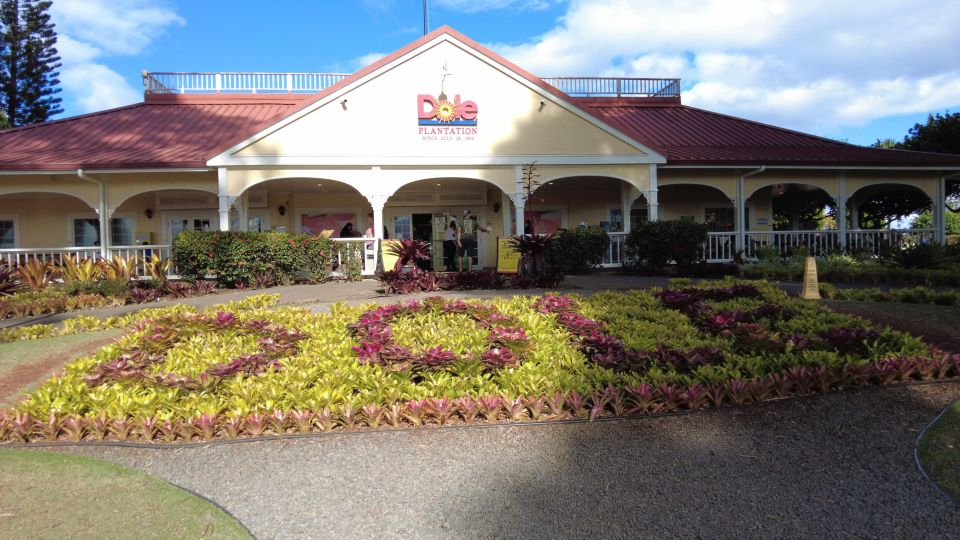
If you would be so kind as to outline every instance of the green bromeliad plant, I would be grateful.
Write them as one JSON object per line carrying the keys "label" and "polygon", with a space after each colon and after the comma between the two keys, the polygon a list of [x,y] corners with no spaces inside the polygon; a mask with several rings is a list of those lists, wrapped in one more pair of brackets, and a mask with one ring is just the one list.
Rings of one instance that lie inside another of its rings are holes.
{"label": "green bromeliad plant", "polygon": [[[871,327],[867,322],[789,297],[770,284],[728,281],[697,284],[677,280],[667,290],[604,292],[588,297],[554,295],[475,301],[429,299],[384,306],[333,306],[328,314],[297,308],[272,308],[275,297],[258,297],[201,312],[185,306],[110,322],[130,328],[128,334],[95,354],[72,363],[9,411],[0,412],[0,439],[131,439],[173,441],[372,427],[616,415],[688,410],[903,380],[960,375],[960,356],[937,351],[905,333]],[[71,331],[97,328],[95,321],[77,321]]]}

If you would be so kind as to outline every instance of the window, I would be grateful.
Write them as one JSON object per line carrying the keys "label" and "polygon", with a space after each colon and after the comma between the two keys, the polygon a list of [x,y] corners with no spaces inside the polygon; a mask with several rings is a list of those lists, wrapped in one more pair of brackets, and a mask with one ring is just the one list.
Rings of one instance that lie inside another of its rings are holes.
{"label": "window", "polygon": [[15,224],[14,220],[8,219],[0,220],[0,248],[16,248]]}
{"label": "window", "polygon": [[[260,232],[269,231],[266,218],[262,217],[248,217],[248,226],[247,231],[252,232]],[[240,231],[240,217],[231,217],[230,230],[233,231]]]}
{"label": "window", "polygon": [[111,245],[118,246],[128,246],[134,244],[134,226],[132,218],[113,218],[111,221]]}
{"label": "window", "polygon": [[99,223],[99,219],[93,219],[83,218],[73,220],[73,227],[74,245],[78,247],[100,246]]}
{"label": "window", "polygon": [[710,232],[727,232],[735,230],[735,212],[733,208],[705,208],[704,213],[704,223],[707,225]]}
{"label": "window", "polygon": [[393,238],[400,239],[410,239],[412,234],[412,225],[410,216],[397,216],[393,218],[394,232]]}
{"label": "window", "polygon": [[[93,218],[75,218],[73,221],[73,233],[74,245],[78,247],[84,247],[99,246],[100,242],[99,219]],[[130,218],[112,218],[110,224],[111,245],[121,246],[133,244],[133,220]]]}
{"label": "window", "polygon": [[610,220],[608,232],[623,232],[623,210],[620,208],[614,208],[609,210],[609,214]]}
{"label": "window", "polygon": [[169,220],[171,237],[170,235],[171,240],[176,237],[179,233],[186,230],[205,231],[213,230],[211,227],[211,219],[201,218],[177,218]]}

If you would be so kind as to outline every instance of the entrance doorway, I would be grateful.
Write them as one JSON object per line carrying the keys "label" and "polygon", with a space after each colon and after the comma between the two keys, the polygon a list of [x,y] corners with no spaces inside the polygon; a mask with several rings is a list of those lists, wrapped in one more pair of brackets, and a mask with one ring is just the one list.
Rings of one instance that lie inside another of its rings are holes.
{"label": "entrance doorway", "polygon": [[[437,247],[433,237],[433,214],[429,213],[412,213],[412,239],[424,241],[430,244],[432,249],[431,253],[436,252]],[[435,257],[431,255],[431,260],[421,261],[417,261],[417,266],[424,270],[432,270]]]}

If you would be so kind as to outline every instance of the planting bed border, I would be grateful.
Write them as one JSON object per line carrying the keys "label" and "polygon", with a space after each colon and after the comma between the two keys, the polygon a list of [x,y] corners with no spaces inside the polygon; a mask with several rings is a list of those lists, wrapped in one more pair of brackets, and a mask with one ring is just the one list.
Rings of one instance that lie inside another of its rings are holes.
{"label": "planting bed border", "polygon": [[[484,429],[502,427],[537,427],[541,426],[629,421],[717,413],[734,406],[746,407],[757,406],[790,400],[805,399],[826,395],[820,392],[802,395],[793,395],[737,405],[727,404],[715,407],[694,410],[686,409],[654,414],[612,415],[593,417],[573,417],[533,420],[516,420],[500,419],[494,422],[485,421],[469,423],[461,421],[442,425],[431,423],[418,426],[406,425],[400,427],[355,425],[352,429],[339,425],[329,430],[318,431],[273,433],[233,438],[222,437],[211,439],[193,440],[189,442],[148,442],[124,441],[112,439],[71,441],[67,440],[19,442],[0,441],[0,449],[33,449],[79,447],[105,447],[155,449],[171,449],[197,448],[215,445],[226,445],[283,440],[294,440],[316,438],[339,435],[358,435],[426,430]],[[834,393],[848,393],[857,391],[880,392],[890,388],[943,384],[960,383],[960,376],[940,379],[897,381],[889,384],[849,388]],[[926,475],[921,467],[921,472],[927,480],[936,486]],[[954,500],[944,493],[949,500]]]}

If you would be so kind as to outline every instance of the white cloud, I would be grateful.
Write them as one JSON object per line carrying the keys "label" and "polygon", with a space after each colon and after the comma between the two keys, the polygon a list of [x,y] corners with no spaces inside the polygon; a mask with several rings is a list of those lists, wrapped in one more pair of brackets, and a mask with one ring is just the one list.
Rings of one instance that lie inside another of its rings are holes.
{"label": "white cloud", "polygon": [[377,61],[386,56],[386,53],[372,52],[350,60],[350,64],[352,67],[352,71],[356,71],[365,67]]}
{"label": "white cloud", "polygon": [[495,50],[538,75],[683,77],[684,103],[804,130],[835,131],[844,126],[861,125],[885,116],[925,112],[960,105],[960,32],[960,4],[954,0],[933,0],[921,3],[908,0],[808,0],[802,3],[783,0],[657,0],[575,0],[555,28],[525,43],[491,45]]}
{"label": "white cloud", "polygon": [[143,90],[132,85],[122,76],[101,62],[105,57],[137,55],[145,49],[171,25],[182,25],[186,22],[171,9],[146,0],[71,0],[53,3],[50,14],[58,32],[58,50],[62,59],[61,82],[69,115],[115,107],[140,101]]}
{"label": "white cloud", "polygon": [[61,69],[61,79],[63,87],[69,89],[81,89],[74,98],[81,109],[85,112],[98,111],[138,102],[142,99],[142,90],[131,87],[123,77],[103,64],[95,63],[85,63]]}

